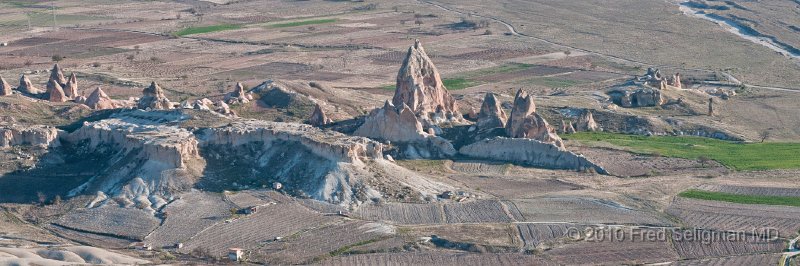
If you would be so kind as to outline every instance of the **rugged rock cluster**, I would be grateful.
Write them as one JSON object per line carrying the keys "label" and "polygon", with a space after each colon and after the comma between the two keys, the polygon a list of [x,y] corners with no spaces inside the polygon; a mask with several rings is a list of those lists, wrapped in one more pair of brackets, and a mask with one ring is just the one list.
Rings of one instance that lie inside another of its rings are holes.
{"label": "rugged rock cluster", "polygon": [[242,83],[238,82],[235,87],[234,91],[230,92],[225,95],[224,99],[225,103],[230,104],[242,104],[250,102],[254,97],[246,92]]}
{"label": "rugged rock cluster", "polygon": [[444,86],[439,73],[432,61],[426,53],[418,39],[409,49],[397,76],[396,90],[392,101],[393,105],[399,107],[405,105],[425,123],[434,125],[447,121],[459,121],[462,117],[458,110],[456,101]]}
{"label": "rugged rock cluster", "polygon": [[524,138],[533,139],[547,143],[552,143],[559,147],[564,148],[563,140],[557,135],[555,130],[543,117],[536,113],[536,106],[531,96],[521,89],[517,93],[514,102],[510,118],[506,126],[507,135],[512,138]]}
{"label": "rugged rock cluster", "polygon": [[150,86],[143,90],[143,96],[138,100],[137,107],[144,110],[148,109],[153,110],[166,110],[173,109],[173,105],[165,95],[163,91],[159,85],[155,82],[151,82]]}
{"label": "rugged rock cluster", "polygon": [[488,92],[484,98],[480,111],[477,115],[477,127],[481,129],[504,128],[506,127],[507,117],[505,112],[502,108],[499,102],[493,93]]}
{"label": "rugged rock cluster", "polygon": [[60,145],[58,139],[62,132],[54,127],[44,126],[28,126],[12,124],[10,125],[0,125],[0,148],[5,148],[13,146],[28,145],[41,147],[45,148],[50,147],[55,147]]}
{"label": "rugged rock cluster", "polygon": [[354,133],[354,135],[392,142],[396,142],[403,145],[405,155],[411,158],[430,158],[454,155],[456,152],[451,143],[444,139],[424,131],[421,122],[419,121],[410,107],[404,104],[399,108],[386,101],[383,107],[374,110],[366,117],[364,122]]}
{"label": "rugged rock cluster", "polygon": [[318,126],[323,126],[331,123],[334,121],[327,117],[322,108],[319,104],[316,104],[313,112],[310,118],[309,117],[309,122],[311,125]]}

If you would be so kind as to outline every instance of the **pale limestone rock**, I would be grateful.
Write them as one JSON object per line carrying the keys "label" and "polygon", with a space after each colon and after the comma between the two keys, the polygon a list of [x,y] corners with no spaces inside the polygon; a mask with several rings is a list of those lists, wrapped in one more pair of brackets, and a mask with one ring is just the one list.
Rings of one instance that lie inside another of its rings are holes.
{"label": "pale limestone rock", "polygon": [[75,73],[72,73],[69,78],[63,89],[65,94],[68,98],[72,99],[78,96],[78,89],[77,78]]}
{"label": "pale limestone rock", "polygon": [[47,90],[48,100],[51,102],[65,102],[67,101],[67,97],[66,97],[62,87],[58,84],[56,80],[50,79],[47,84]]}
{"label": "pale limestone rock", "polygon": [[147,109],[156,110],[165,110],[172,109],[173,105],[165,95],[163,91],[156,82],[152,82],[151,85],[143,90],[143,97],[140,98],[137,104],[137,108],[145,110]]}
{"label": "pale limestone rock", "polygon": [[2,77],[0,77],[0,96],[6,96],[11,95],[13,94],[11,85]]}
{"label": "pale limestone rock", "polygon": [[112,109],[116,108],[116,103],[99,87],[93,91],[85,101],[84,104],[95,110]]}
{"label": "pale limestone rock", "polygon": [[413,46],[409,48],[407,55],[398,73],[397,77],[396,90],[392,102],[396,106],[400,106],[407,105],[413,113],[421,117],[426,117],[435,112],[439,107],[444,112],[450,115],[445,115],[459,120],[462,116],[458,113],[456,101],[444,86],[438,71],[426,53],[418,39]]}
{"label": "pale limestone rock", "polygon": [[19,91],[28,94],[32,95],[36,95],[42,93],[41,90],[35,87],[27,76],[23,74],[20,79],[20,84],[17,89]]}
{"label": "pale limestone rock", "polygon": [[545,119],[536,113],[536,108],[532,98],[527,93],[520,89],[516,95],[512,109],[511,116],[506,126],[507,135],[512,138],[526,138],[533,139],[548,143],[552,143],[559,147],[563,147],[563,141]]}
{"label": "pale limestone rock", "polygon": [[670,85],[679,89],[683,89],[682,88],[681,76],[680,73],[675,73],[677,74],[673,75],[672,82]]}
{"label": "pale limestone rock", "polygon": [[485,139],[461,148],[459,153],[470,157],[484,159],[503,161],[519,164],[554,169],[564,169],[581,171],[592,170],[601,174],[609,174],[606,170],[600,166],[590,161],[583,156],[573,153],[551,143],[546,143],[532,139],[510,138],[497,137],[492,139]]}
{"label": "pale limestone rock", "polygon": [[226,103],[231,104],[242,104],[247,103],[253,98],[247,94],[242,83],[238,82],[234,90],[225,95],[224,100]]}
{"label": "pale limestone rock", "polygon": [[499,128],[503,128],[506,126],[507,118],[505,111],[502,108],[499,101],[496,98],[492,92],[488,92],[485,97],[481,107],[480,111],[477,116],[477,124],[478,128],[484,129]]}
{"label": "pale limestone rock", "polygon": [[568,121],[562,120],[562,123],[561,132],[565,134],[571,134],[576,132],[576,130],[572,123]]}
{"label": "pale limestone rock", "polygon": [[219,100],[214,104],[215,108],[214,112],[215,111],[221,114],[230,116],[234,116],[238,115],[230,108],[230,106],[223,101]]}
{"label": "pale limestone rock", "polygon": [[577,122],[577,125],[575,129],[578,131],[597,131],[600,129],[598,125],[593,118],[591,111],[587,110],[585,110],[579,118]]}
{"label": "pale limestone rock", "polygon": [[31,145],[45,148],[50,147],[55,147],[60,146],[59,137],[63,132],[53,127],[37,125],[33,126],[27,126],[13,124],[9,125],[0,125],[0,148],[5,148],[15,146]]}
{"label": "pale limestone rock", "polygon": [[314,126],[323,126],[332,123],[333,121],[329,118],[326,115],[319,104],[316,104],[314,110],[309,119],[309,123]]}
{"label": "pale limestone rock", "polygon": [[63,87],[65,86],[67,81],[60,66],[56,63],[50,72],[50,75],[49,79],[54,80],[61,86]]}
{"label": "pale limestone rock", "polygon": [[423,130],[422,125],[416,117],[411,109],[407,105],[403,104],[400,110],[386,100],[384,107],[375,109],[365,118],[365,122],[353,133],[356,135],[370,138],[404,142],[420,140],[422,138]]}

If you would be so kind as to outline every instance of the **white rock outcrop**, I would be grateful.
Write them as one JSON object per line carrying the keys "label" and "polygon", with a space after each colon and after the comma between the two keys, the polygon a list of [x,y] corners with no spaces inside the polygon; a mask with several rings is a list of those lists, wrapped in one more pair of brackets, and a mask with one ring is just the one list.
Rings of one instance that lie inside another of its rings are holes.
{"label": "white rock outcrop", "polygon": [[18,91],[31,95],[36,95],[42,93],[42,91],[34,86],[29,78],[24,74],[23,74],[20,79],[20,83],[18,87],[17,88]]}
{"label": "white rock outcrop", "polygon": [[115,101],[110,98],[100,87],[95,89],[83,103],[91,108],[96,110],[109,109],[113,109],[117,107]]}
{"label": "white rock outcrop", "polygon": [[521,89],[517,93],[515,98],[510,117],[506,126],[506,130],[508,137],[515,138],[524,138],[533,139],[548,143],[552,143],[559,147],[564,148],[563,140],[557,135],[555,130],[543,117],[536,113],[536,106],[531,96]]}
{"label": "white rock outcrop", "polygon": [[59,137],[63,132],[54,127],[44,126],[29,126],[10,124],[12,125],[5,124],[7,125],[0,125],[0,148],[5,148],[15,146],[36,146],[45,148],[52,147],[56,147],[60,146]]}
{"label": "white rock outcrop", "polygon": [[583,156],[570,152],[551,143],[545,143],[533,139],[496,137],[498,138],[487,139],[462,147],[459,151],[460,154],[474,158],[503,161],[524,165],[553,169],[563,169],[581,171],[592,170],[601,174],[609,174],[606,170],[592,162]]}
{"label": "white rock outcrop", "polygon": [[227,104],[241,104],[248,103],[254,98],[246,92],[242,83],[238,82],[234,90],[225,95],[224,100]]}
{"label": "white rock outcrop", "polygon": [[364,122],[354,133],[354,135],[405,144],[404,153],[407,157],[414,158],[430,158],[455,155],[456,151],[451,143],[447,140],[424,131],[421,123],[410,108],[404,104],[402,108],[397,108],[386,100],[384,107],[375,109],[366,117]]}
{"label": "white rock outcrop", "polygon": [[477,121],[476,125],[481,129],[504,128],[507,122],[507,117],[505,112],[502,108],[499,101],[498,101],[493,93],[487,92],[482,104],[480,111],[477,115]]}

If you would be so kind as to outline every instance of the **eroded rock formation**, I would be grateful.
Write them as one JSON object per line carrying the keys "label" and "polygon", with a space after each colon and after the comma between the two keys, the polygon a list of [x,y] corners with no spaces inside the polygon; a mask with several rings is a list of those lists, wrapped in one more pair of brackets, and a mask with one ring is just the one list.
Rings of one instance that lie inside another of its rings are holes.
{"label": "eroded rock formation", "polygon": [[559,147],[563,147],[563,140],[557,135],[555,131],[544,118],[537,114],[535,104],[531,96],[521,89],[516,94],[510,118],[506,126],[507,135],[512,138],[526,138],[533,139],[548,143],[552,143]]}
{"label": "eroded rock formation", "polygon": [[477,116],[477,124],[478,128],[484,129],[499,128],[504,128],[506,125],[507,117],[505,112],[496,98],[492,92],[488,92],[485,97],[482,104],[480,111]]}
{"label": "eroded rock formation", "polygon": [[54,80],[61,86],[63,87],[66,85],[67,81],[60,66],[56,63],[51,70],[49,79]]}
{"label": "eroded rock formation", "polygon": [[63,89],[65,94],[68,98],[73,99],[80,95],[78,95],[78,89],[77,78],[75,73],[72,73],[69,78]]}
{"label": "eroded rock formation", "polygon": [[224,100],[226,103],[231,104],[241,104],[250,102],[251,99],[252,101],[252,96],[246,93],[243,84],[239,82],[240,83],[237,83],[235,88],[234,91],[230,92],[229,93],[225,95]]}
{"label": "eroded rock formation", "polygon": [[567,134],[571,134],[576,132],[576,130],[572,123],[568,121],[562,120],[561,133]]}
{"label": "eroded rock formation", "polygon": [[659,106],[664,104],[665,100],[662,96],[661,90],[647,87],[632,88],[624,87],[611,90],[609,93],[613,102],[618,105],[623,107],[630,108],[642,107]]}
{"label": "eroded rock formation", "polygon": [[590,110],[585,110],[578,119],[574,130],[581,131],[597,131],[600,129],[598,125],[595,121],[592,114]]}
{"label": "eroded rock formation", "polygon": [[44,126],[26,126],[13,124],[15,125],[0,125],[0,148],[7,147],[25,145],[30,145],[44,148],[51,147],[57,147],[61,143],[58,141],[59,135],[63,133],[54,127]]}
{"label": "eroded rock formation", "polygon": [[47,89],[48,100],[51,102],[66,102],[67,98],[62,87],[58,84],[56,80],[50,79],[48,82],[46,87]]}
{"label": "eroded rock formation", "polygon": [[114,102],[99,86],[86,98],[84,104],[95,110],[107,109],[111,109],[116,108],[116,104]]}
{"label": "eroded rock formation", "polygon": [[31,95],[41,94],[41,90],[35,87],[30,80],[25,74],[23,74],[20,79],[20,83],[17,89],[18,91]]}
{"label": "eroded rock formation", "polygon": [[392,102],[396,106],[400,106],[407,105],[413,113],[425,119],[432,113],[436,113],[437,109],[444,113],[445,117],[451,120],[456,120],[462,118],[457,109],[456,101],[448,91],[443,84],[439,73],[432,61],[426,53],[418,39],[413,46],[409,48],[407,55],[398,73],[397,77],[396,90]]}
{"label": "eroded rock formation", "polygon": [[475,158],[505,161],[525,165],[554,169],[564,169],[581,171],[592,170],[601,174],[608,174],[606,170],[580,155],[570,152],[551,143],[544,143],[540,141],[532,139],[510,138],[497,137],[492,139],[487,139],[462,147],[458,152],[464,155]]}
{"label": "eroded rock formation", "polygon": [[416,158],[429,158],[453,155],[456,151],[450,142],[440,137],[434,136],[424,131],[421,123],[410,108],[404,104],[401,108],[397,108],[386,100],[384,107],[375,109],[366,117],[364,122],[354,133],[354,135],[366,137],[381,140],[387,140],[393,142],[401,142],[406,144],[404,154],[409,157]]}
{"label": "eroded rock formation", "polygon": [[681,77],[680,73],[675,73],[677,74],[674,74],[670,85],[677,88],[682,89],[682,86]]}
{"label": "eroded rock formation", "polygon": [[165,110],[172,109],[173,105],[165,95],[163,91],[160,87],[156,82],[152,82],[149,87],[145,88],[143,91],[143,97],[140,98],[136,106],[140,109]]}
{"label": "eroded rock formation", "polygon": [[314,126],[323,126],[332,123],[333,121],[329,118],[326,115],[319,104],[316,104],[314,110],[309,119],[309,123]]}
{"label": "eroded rock formation", "polygon": [[11,85],[2,77],[0,77],[0,96],[6,96],[11,95],[13,94]]}

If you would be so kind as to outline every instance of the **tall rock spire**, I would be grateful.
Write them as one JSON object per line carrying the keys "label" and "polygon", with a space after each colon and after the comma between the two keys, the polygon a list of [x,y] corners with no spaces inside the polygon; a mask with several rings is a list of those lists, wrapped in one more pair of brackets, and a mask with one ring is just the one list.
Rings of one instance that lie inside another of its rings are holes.
{"label": "tall rock spire", "polygon": [[426,53],[418,39],[415,44],[409,48],[405,59],[398,73],[397,77],[396,90],[392,102],[394,106],[400,106],[407,105],[411,111],[420,116],[431,114],[436,112],[437,108],[446,113],[450,114],[454,117],[460,118],[460,115],[454,115],[458,113],[456,101],[448,91],[442,81],[439,73],[432,61]]}

